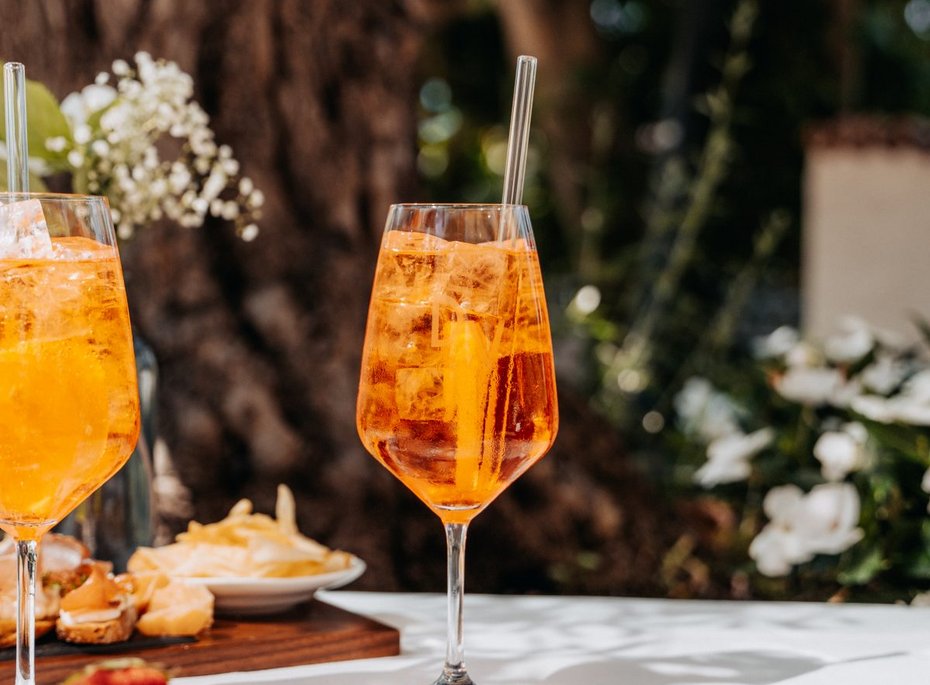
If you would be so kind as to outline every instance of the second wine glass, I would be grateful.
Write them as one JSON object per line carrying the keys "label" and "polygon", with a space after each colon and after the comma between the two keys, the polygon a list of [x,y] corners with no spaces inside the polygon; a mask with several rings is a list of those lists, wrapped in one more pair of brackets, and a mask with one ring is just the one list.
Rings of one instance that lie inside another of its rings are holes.
{"label": "second wine glass", "polygon": [[123,465],[135,445],[139,430],[139,401],[126,296],[109,208],[104,197],[43,194],[6,194],[0,216],[3,239],[0,248],[0,468],[0,528],[16,540],[18,565],[17,685],[34,684],[34,643],[37,545],[42,536]]}
{"label": "second wine glass", "polygon": [[471,685],[464,661],[462,617],[465,538],[469,521],[550,449],[557,431],[558,419],[551,339],[539,265],[527,208],[520,205],[462,205],[394,205],[390,210],[376,270],[368,318],[357,407],[358,430],[366,449],[439,516],[445,527],[448,551],[448,647],[443,671],[435,685]]}

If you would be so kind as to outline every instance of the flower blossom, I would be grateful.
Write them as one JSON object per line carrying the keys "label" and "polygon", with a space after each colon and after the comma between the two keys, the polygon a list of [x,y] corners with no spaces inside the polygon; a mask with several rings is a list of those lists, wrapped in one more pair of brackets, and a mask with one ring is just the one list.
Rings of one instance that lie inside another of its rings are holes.
{"label": "flower blossom", "polygon": [[841,323],[839,332],[827,338],[824,343],[824,351],[828,359],[837,363],[851,363],[863,358],[871,351],[875,344],[876,340],[872,330],[862,319],[855,317],[845,317]]}
{"label": "flower blossom", "polygon": [[799,334],[796,328],[785,325],[777,328],[768,335],[757,339],[753,343],[753,348],[754,354],[757,359],[772,359],[786,356],[796,347],[799,342]]}
{"label": "flower blossom", "polygon": [[860,377],[865,387],[882,395],[886,395],[891,392],[903,382],[908,372],[908,365],[891,354],[877,354],[875,361],[861,371]]}
{"label": "flower blossom", "polygon": [[852,401],[851,409],[868,418],[883,423],[900,423],[916,426],[930,426],[930,370],[924,370],[914,375],[904,383],[900,393],[887,398],[876,395],[864,395]]}
{"label": "flower blossom", "polygon": [[843,374],[836,369],[825,367],[791,366],[785,372],[775,383],[775,390],[784,398],[797,403],[809,406],[819,406],[831,403],[843,389],[845,384]]}
{"label": "flower blossom", "polygon": [[853,422],[845,425],[841,431],[829,431],[822,434],[814,446],[813,451],[815,457],[820,461],[822,473],[825,479],[829,481],[842,481],[848,473],[861,469],[867,462],[866,444],[868,436],[866,429],[861,423]]}
{"label": "flower blossom", "polygon": [[738,481],[746,479],[751,472],[750,459],[773,442],[775,434],[771,428],[764,428],[749,434],[738,432],[715,439],[707,447],[707,461],[694,475],[695,481],[704,487],[709,488],[719,484]]}
{"label": "flower blossom", "polygon": [[71,93],[63,99],[60,105],[60,110],[75,131],[80,127],[86,125],[90,117],[95,113],[100,112],[112,104],[117,97],[118,91],[110,85],[94,83],[85,87],[79,92]]}
{"label": "flower blossom", "polygon": [[137,227],[166,217],[186,227],[200,227],[208,216],[234,222],[240,237],[253,240],[258,230],[256,223],[264,198],[249,179],[240,175],[239,165],[228,146],[216,144],[207,113],[193,99],[193,79],[173,62],[153,59],[147,52],[136,53],[134,66],[120,59],[112,64],[115,86],[108,85],[110,74],[100,73],[95,83],[65,97],[60,107],[72,130],[72,141],[59,137],[46,140],[46,149],[61,155],[75,179],[75,191],[108,196],[119,237],[128,239]]}
{"label": "flower blossom", "polygon": [[780,576],[789,573],[792,566],[812,560],[816,554],[839,554],[863,538],[863,531],[857,527],[860,511],[859,494],[850,483],[827,483],[816,486],[806,496],[798,486],[786,485],[772,488],[764,499],[763,508],[770,521],[750,544],[749,554],[755,561],[759,571],[768,576]]}
{"label": "flower blossom", "polygon": [[785,353],[784,358],[785,363],[790,367],[813,367],[822,366],[825,362],[824,355],[817,347],[806,341],[799,341]]}
{"label": "flower blossom", "polygon": [[685,432],[698,435],[706,443],[724,436],[739,432],[736,406],[728,396],[716,390],[707,378],[691,377],[684,385],[682,389],[676,396],[674,402],[677,415],[682,421]]}

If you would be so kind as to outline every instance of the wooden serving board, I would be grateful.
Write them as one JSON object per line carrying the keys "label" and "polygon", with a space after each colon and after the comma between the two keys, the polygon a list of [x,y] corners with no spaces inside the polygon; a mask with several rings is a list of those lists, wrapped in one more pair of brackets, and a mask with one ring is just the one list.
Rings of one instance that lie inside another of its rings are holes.
{"label": "wooden serving board", "polygon": [[[137,656],[167,668],[174,677],[210,675],[224,672],[247,671],[325,662],[397,655],[400,651],[398,630],[362,616],[341,609],[314,599],[288,613],[265,617],[218,618],[209,632],[191,642],[132,648],[132,642],[114,645],[111,651],[95,645],[91,653],[42,656],[40,651],[36,663],[36,680],[39,685],[55,685],[87,664],[123,656]],[[12,682],[14,675],[13,661],[0,662],[0,682]]]}

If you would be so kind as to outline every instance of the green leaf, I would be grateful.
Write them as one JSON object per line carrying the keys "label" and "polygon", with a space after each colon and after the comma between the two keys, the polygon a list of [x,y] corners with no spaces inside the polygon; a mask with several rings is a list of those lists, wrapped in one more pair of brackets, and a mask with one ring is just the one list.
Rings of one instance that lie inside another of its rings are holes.
{"label": "green leaf", "polygon": [[[48,88],[41,83],[26,79],[27,139],[30,155],[53,162],[58,162],[64,159],[64,154],[49,151],[45,144],[48,139],[61,136],[71,143],[72,133],[68,122],[61,110],[58,101]],[[5,105],[0,102],[0,114],[2,114],[1,139],[6,142]]]}
{"label": "green leaf", "polygon": [[921,550],[911,558],[905,566],[905,571],[908,576],[915,579],[925,580],[930,579],[930,550]]}
{"label": "green leaf", "polygon": [[[31,192],[46,192],[48,189],[43,180],[38,176],[30,172],[29,179],[29,188]],[[4,192],[8,190],[8,181],[7,166],[5,161],[0,160],[0,190],[4,191]]]}
{"label": "green leaf", "polygon": [[930,521],[926,520],[921,522],[918,548],[905,565],[905,572],[912,578],[924,580],[930,579]]}
{"label": "green leaf", "polygon": [[865,425],[872,438],[878,443],[901,454],[905,458],[927,466],[927,453],[921,449],[922,444],[921,440],[926,434],[926,429],[898,424],[885,424],[868,419],[862,416],[857,416],[858,420]]}
{"label": "green leaf", "polygon": [[853,549],[850,554],[849,564],[837,575],[837,581],[844,585],[864,585],[871,580],[887,566],[882,549],[879,545],[867,546],[860,545]]}

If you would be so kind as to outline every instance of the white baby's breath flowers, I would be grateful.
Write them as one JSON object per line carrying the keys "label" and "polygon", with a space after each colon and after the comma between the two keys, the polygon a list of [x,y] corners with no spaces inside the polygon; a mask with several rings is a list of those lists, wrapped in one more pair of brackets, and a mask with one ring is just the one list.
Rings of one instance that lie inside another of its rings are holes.
{"label": "white baby's breath flowers", "polygon": [[133,66],[120,59],[112,64],[113,86],[109,74],[100,73],[93,84],[65,98],[60,107],[72,130],[71,141],[57,136],[46,141],[47,150],[62,154],[70,166],[76,191],[108,196],[119,236],[128,239],[139,226],[167,217],[186,227],[200,227],[208,216],[234,222],[242,239],[251,240],[258,234],[257,220],[264,199],[251,180],[239,174],[240,167],[229,146],[217,144],[206,113],[193,99],[193,79],[174,62],[153,59],[147,52],[136,53]]}

